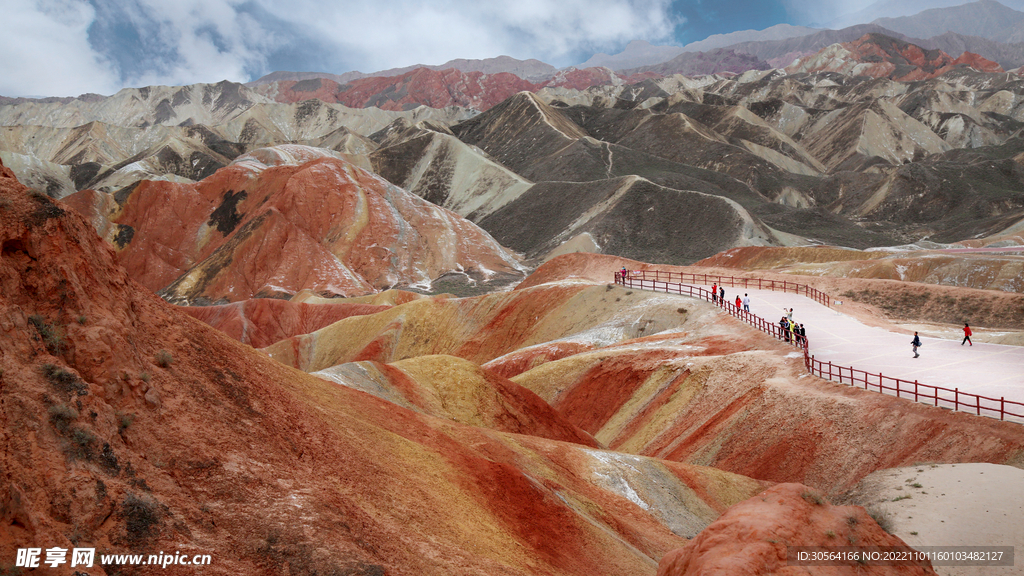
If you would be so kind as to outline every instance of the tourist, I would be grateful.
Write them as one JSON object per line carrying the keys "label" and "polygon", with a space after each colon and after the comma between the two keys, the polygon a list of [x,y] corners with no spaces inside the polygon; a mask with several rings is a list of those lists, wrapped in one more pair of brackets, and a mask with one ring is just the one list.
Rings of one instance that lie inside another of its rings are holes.
{"label": "tourist", "polygon": [[720,303],[724,306],[725,302],[725,292],[724,287],[720,287],[719,290]]}
{"label": "tourist", "polygon": [[717,303],[717,298],[718,290],[717,283],[714,283],[712,287],[711,294],[713,303]]}
{"label": "tourist", "polygon": [[750,299],[748,294],[744,294],[744,297],[742,302],[744,311],[749,312],[750,310],[749,306],[750,304]]}
{"label": "tourist", "polygon": [[964,333],[964,338],[961,344],[962,346],[966,342],[973,346],[973,342],[971,340],[970,336],[972,335],[972,331],[967,322],[966,321],[963,329]]}
{"label": "tourist", "polygon": [[917,349],[923,345],[919,337],[918,332],[915,331],[914,338],[912,341],[912,345],[914,354],[914,358],[918,358],[919,356]]}
{"label": "tourist", "polygon": [[780,326],[782,334],[783,339],[788,343],[790,340],[789,323],[784,315],[780,320]]}
{"label": "tourist", "polygon": [[741,299],[739,295],[737,295],[735,303],[735,305],[737,309],[737,311],[740,309],[741,305]]}

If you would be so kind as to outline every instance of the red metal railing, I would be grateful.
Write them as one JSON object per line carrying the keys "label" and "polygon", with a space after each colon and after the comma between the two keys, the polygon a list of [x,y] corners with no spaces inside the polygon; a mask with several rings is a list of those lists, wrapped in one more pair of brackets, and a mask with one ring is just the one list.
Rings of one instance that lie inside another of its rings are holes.
{"label": "red metal railing", "polygon": [[[960,392],[958,388],[950,389],[872,373],[850,367],[838,366],[830,362],[819,361],[809,354],[808,338],[795,338],[794,344],[802,349],[806,368],[810,373],[829,380],[883,393],[894,393],[899,398],[909,399],[912,395],[914,402],[926,402],[958,411],[962,408],[972,411],[977,415],[995,417],[996,413],[1002,421],[1007,417],[1024,418],[1024,403]],[[625,278],[620,272],[615,272],[615,282],[626,287],[680,294],[712,301],[711,292],[703,288],[669,281],[669,274],[681,274],[664,272],[659,276],[656,271],[628,272]],[[728,302],[714,302],[728,313],[781,340],[789,341],[789,334],[780,325],[769,322]],[[690,275],[699,281],[703,281],[703,275]],[[713,282],[722,277],[708,276]],[[739,278],[751,281],[751,289],[755,279]],[[769,289],[767,283],[763,289]]]}
{"label": "red metal railing", "polygon": [[[863,385],[865,390],[873,390],[883,393],[890,392],[901,398],[913,398],[915,402],[927,402],[940,407],[950,407],[958,412],[962,408],[972,411],[977,415],[999,414],[1001,421],[1007,416],[1024,418],[1024,403],[1009,401],[1002,397],[994,398],[963,392],[956,388],[952,389],[936,386],[920,384],[916,381],[903,380],[852,368],[837,366],[829,362],[818,361],[811,355],[810,362],[810,372],[824,378],[853,386]],[[1009,410],[1019,406],[1021,414]]]}
{"label": "red metal railing", "polygon": [[628,277],[632,279],[649,280],[682,284],[698,284],[709,285],[716,284],[727,287],[738,287],[789,292],[805,296],[831,308],[831,298],[827,294],[807,285],[784,281],[755,278],[739,277],[652,270],[628,271]]}

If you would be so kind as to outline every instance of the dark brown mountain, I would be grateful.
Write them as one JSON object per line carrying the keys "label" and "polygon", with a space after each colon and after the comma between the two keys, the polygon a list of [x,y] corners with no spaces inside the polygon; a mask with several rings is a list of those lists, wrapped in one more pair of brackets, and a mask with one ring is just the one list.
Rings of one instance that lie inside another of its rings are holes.
{"label": "dark brown mountain", "polygon": [[1024,22],[1024,13],[1010,8],[994,0],[978,0],[978,1],[955,6],[925,10],[913,15],[894,18],[879,18],[872,23],[909,37],[920,38],[929,38],[949,32],[972,36],[977,36],[995,40],[999,39],[1003,30]]}
{"label": "dark brown mountain", "polygon": [[664,76],[679,74],[687,76],[695,76],[728,73],[736,74],[750,70],[766,70],[770,68],[768,63],[751,55],[728,48],[722,48],[704,52],[686,52],[664,62],[658,64],[623,70],[623,74],[631,74],[652,73]]}

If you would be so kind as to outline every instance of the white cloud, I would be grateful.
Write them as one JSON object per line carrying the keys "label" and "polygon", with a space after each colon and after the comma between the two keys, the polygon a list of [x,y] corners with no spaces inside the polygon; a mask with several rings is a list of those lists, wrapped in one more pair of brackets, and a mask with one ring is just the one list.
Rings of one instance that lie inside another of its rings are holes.
{"label": "white cloud", "polygon": [[219,81],[224,79],[247,82],[250,70],[260,69],[265,61],[265,54],[275,39],[248,15],[237,10],[240,3],[226,0],[136,0],[133,8],[140,28],[156,26],[157,34],[151,41],[159,43],[166,53],[175,55],[165,62],[163,67],[138,74],[131,74],[127,80],[129,84],[141,85],[156,84],[182,84]]}
{"label": "white cloud", "polygon": [[424,2],[417,0],[394,0],[343,6],[317,2],[281,3],[259,0],[264,9],[281,19],[315,30],[315,35],[327,39],[340,49],[359,56],[368,68],[381,69],[421,63],[438,64],[456,58],[487,58],[505,54],[519,58],[536,58],[555,64],[568,64],[564,60],[579,51],[635,39],[662,40],[670,38],[675,25],[668,0],[528,0],[503,1],[483,0],[449,0],[445,2]]}
{"label": "white cloud", "polygon": [[52,0],[38,3],[22,0],[0,0],[0,14],[4,14],[4,33],[0,35],[0,52],[3,56],[3,70],[0,74],[0,96],[75,96],[87,92],[109,94],[120,88],[120,81],[108,62],[87,43],[87,30],[96,15],[86,2],[75,0]]}
{"label": "white cloud", "polygon": [[[559,66],[572,64],[596,51],[638,39],[669,41],[675,28],[669,0],[436,0],[384,0],[340,3],[317,0],[101,0],[94,8],[85,0],[0,0],[6,26],[0,42],[6,62],[0,80],[0,95],[75,95],[89,91],[109,94],[124,86],[247,80],[266,71],[269,56],[284,46],[290,58],[301,60],[304,39],[291,36],[302,33],[321,50],[334,50],[332,54],[311,54],[309,62],[344,62],[366,72],[421,63],[436,65],[455,58],[488,58],[506,54],[521,59],[536,58]],[[89,43],[90,28],[93,24],[94,46]],[[347,70],[322,70],[339,73]]]}

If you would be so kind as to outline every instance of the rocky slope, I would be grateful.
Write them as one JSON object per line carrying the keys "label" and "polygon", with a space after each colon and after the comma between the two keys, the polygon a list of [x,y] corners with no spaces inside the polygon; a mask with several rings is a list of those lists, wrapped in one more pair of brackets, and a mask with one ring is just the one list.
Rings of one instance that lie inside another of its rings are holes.
{"label": "rocky slope", "polygon": [[1002,251],[998,248],[972,249],[957,245],[934,245],[886,250],[878,249],[870,251],[832,250],[824,247],[808,248],[747,248],[731,250],[695,263],[696,266],[761,270],[810,276],[826,276],[850,278],[868,278],[894,280],[1018,293],[1024,293],[1024,279],[1022,275],[1024,256],[1020,251]]}
{"label": "rocky slope", "polygon": [[913,44],[879,34],[868,34],[855,41],[831,46],[813,55],[799,60],[786,68],[788,73],[813,72],[838,72],[846,75],[885,78],[907,82],[934,78],[958,66],[965,66],[983,72],[1003,72],[1002,68],[997,64],[972,53],[966,52],[955,58],[941,51],[926,51]]}

